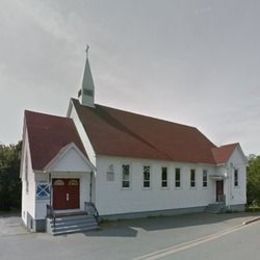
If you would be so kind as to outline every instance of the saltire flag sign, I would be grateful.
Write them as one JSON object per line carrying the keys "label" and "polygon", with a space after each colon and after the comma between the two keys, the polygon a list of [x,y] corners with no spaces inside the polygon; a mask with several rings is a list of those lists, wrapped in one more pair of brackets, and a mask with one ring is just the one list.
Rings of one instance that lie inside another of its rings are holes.
{"label": "saltire flag sign", "polygon": [[45,200],[50,198],[50,185],[47,183],[39,183],[38,185],[37,183],[36,198],[38,200]]}

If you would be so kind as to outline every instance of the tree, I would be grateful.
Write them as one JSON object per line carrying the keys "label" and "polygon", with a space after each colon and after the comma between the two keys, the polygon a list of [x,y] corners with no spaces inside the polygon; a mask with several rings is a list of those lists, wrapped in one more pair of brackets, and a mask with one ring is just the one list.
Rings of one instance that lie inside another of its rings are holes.
{"label": "tree", "polygon": [[21,141],[16,145],[11,145],[7,146],[3,145],[0,145],[0,210],[8,210],[12,208],[20,208],[21,200],[21,183],[19,178],[20,168],[20,162],[22,143]]}
{"label": "tree", "polygon": [[255,204],[260,205],[260,156],[255,156],[251,155],[249,158],[249,163],[247,171],[247,196],[248,204]]}

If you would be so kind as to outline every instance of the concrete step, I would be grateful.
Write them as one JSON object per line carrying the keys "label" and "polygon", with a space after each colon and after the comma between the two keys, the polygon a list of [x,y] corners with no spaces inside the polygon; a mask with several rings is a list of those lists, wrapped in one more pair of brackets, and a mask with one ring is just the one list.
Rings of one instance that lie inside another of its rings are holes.
{"label": "concrete step", "polygon": [[59,231],[55,231],[51,233],[53,236],[64,235],[76,233],[84,233],[84,232],[97,230],[100,228],[98,227],[88,227],[84,228],[78,228],[66,230]]}
{"label": "concrete step", "polygon": [[81,229],[92,228],[96,228],[98,227],[97,224],[89,223],[91,224],[87,223],[85,224],[80,224],[78,225],[76,224],[68,226],[62,226],[56,227],[56,226],[51,230],[54,232],[65,231],[70,230]]}
{"label": "concrete step", "polygon": [[212,203],[214,204],[210,204],[207,206],[205,211],[209,213],[221,213],[225,212],[226,208],[225,204],[223,203]]}
{"label": "concrete step", "polygon": [[94,230],[99,228],[95,218],[94,216],[86,215],[80,215],[76,216],[72,215],[74,216],[68,216],[60,217],[56,218],[55,224],[54,226],[54,221],[51,219],[47,219],[47,231],[52,234],[55,235],[68,234],[70,233],[83,232],[90,230]]}
{"label": "concrete step", "polygon": [[[55,222],[55,224],[63,224],[70,223],[79,222],[83,222],[87,221],[92,222],[92,221],[96,222],[96,220],[92,215],[91,217],[77,218],[68,218],[64,219],[66,218],[62,219],[58,218],[58,220],[56,217]],[[54,220],[53,221],[52,219],[48,221],[50,222],[48,223],[53,224]]]}
{"label": "concrete step", "polygon": [[[55,227],[64,226],[78,225],[83,224],[95,224],[97,223],[95,219],[81,219],[77,221],[77,220],[63,222],[59,221],[60,222],[55,222]],[[49,223],[51,227],[54,227],[54,222],[52,221]]]}
{"label": "concrete step", "polygon": [[76,220],[89,218],[93,218],[93,216],[87,215],[73,215],[71,216],[56,216],[56,221],[65,221]]}

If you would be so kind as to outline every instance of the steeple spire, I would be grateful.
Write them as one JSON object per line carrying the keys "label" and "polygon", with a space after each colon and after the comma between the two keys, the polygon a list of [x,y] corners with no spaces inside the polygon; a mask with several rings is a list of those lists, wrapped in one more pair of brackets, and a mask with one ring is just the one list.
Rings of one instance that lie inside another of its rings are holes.
{"label": "steeple spire", "polygon": [[81,90],[79,92],[79,97],[81,98],[80,100],[82,105],[93,107],[95,107],[94,101],[94,97],[95,91],[94,83],[90,67],[88,56],[89,47],[87,44],[86,51],[86,60],[84,72],[83,77]]}

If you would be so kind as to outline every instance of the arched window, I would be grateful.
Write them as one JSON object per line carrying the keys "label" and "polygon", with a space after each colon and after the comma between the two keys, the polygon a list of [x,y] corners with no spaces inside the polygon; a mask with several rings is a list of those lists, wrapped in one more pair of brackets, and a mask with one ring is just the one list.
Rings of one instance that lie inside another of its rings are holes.
{"label": "arched window", "polygon": [[63,180],[58,179],[54,181],[53,185],[58,186],[64,186],[65,184]]}
{"label": "arched window", "polygon": [[71,186],[78,186],[79,185],[78,180],[69,180],[68,185]]}

